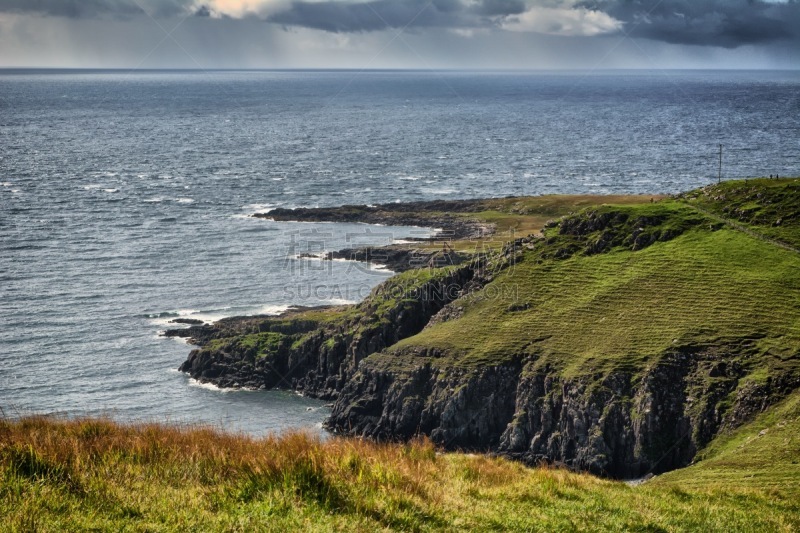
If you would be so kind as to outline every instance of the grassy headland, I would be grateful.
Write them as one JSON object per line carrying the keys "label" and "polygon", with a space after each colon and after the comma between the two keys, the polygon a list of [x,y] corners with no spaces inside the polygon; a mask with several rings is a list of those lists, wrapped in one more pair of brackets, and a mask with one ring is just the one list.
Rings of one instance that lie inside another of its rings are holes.
{"label": "grassy headland", "polygon": [[[271,218],[448,226],[464,238],[451,243],[465,257],[459,265],[409,270],[388,280],[359,305],[290,312],[282,316],[230,319],[176,333],[194,337],[199,346],[182,368],[196,377],[226,386],[287,387],[336,400],[331,426],[343,433],[398,441],[422,433],[433,440],[396,444],[338,438],[323,442],[301,435],[258,440],[206,430],[147,425],[122,426],[106,421],[21,420],[0,422],[0,521],[12,530],[357,530],[501,530],[792,531],[800,528],[800,231],[800,179],[735,181],[711,186],[671,198],[643,196],[609,197],[549,196],[279,212]],[[438,451],[462,448],[486,450],[532,462],[544,460],[619,476],[678,468],[635,487],[559,468],[529,468],[503,458]],[[442,243],[421,242],[411,247],[432,248]]]}

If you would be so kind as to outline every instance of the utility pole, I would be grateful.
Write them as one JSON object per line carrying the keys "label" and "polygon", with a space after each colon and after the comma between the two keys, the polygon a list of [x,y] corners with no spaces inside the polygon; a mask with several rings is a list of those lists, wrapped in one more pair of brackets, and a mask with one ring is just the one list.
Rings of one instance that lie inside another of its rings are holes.
{"label": "utility pole", "polygon": [[721,143],[719,146],[719,164],[718,179],[718,183],[721,183],[722,163],[722,154],[723,146]]}

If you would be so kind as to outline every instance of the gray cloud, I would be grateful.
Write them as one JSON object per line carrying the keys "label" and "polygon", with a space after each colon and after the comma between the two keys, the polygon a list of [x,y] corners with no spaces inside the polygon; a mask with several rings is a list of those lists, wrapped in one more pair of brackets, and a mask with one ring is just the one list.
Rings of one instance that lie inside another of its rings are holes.
{"label": "gray cloud", "polygon": [[[463,0],[435,0],[429,4],[426,0],[370,0],[366,2],[295,0],[287,10],[272,15],[267,20],[287,26],[298,26],[339,33],[374,31],[389,28],[417,27],[472,28],[513,28],[534,31],[570,23],[574,34],[589,35],[614,31],[619,28],[632,36],[674,44],[705,45],[733,48],[744,45],[799,38],[800,34],[800,3],[796,0],[539,0],[482,0],[476,3]],[[593,19],[602,21],[580,32],[586,24],[580,21]]]}
{"label": "gray cloud", "polygon": [[298,26],[338,33],[376,31],[391,28],[417,27],[466,28],[491,27],[498,26],[495,18],[524,12],[526,8],[524,0],[481,0],[476,3],[467,4],[459,0],[372,0],[354,3],[331,0],[319,2],[294,1],[287,10],[270,15],[268,21],[287,26]]}
{"label": "gray cloud", "polygon": [[306,28],[341,34],[379,31],[392,28],[441,28],[465,30],[501,29],[525,32],[588,36],[622,31],[634,37],[674,44],[731,48],[782,41],[793,44],[800,41],[800,0],[433,0],[264,0],[262,4],[256,1],[184,0],[0,0],[0,12],[45,15],[75,19],[106,18],[124,19],[146,14],[157,18],[190,14],[205,18],[259,18],[280,26]]}
{"label": "gray cloud", "polygon": [[0,12],[45,15],[72,18],[101,18],[105,17],[126,18],[133,16],[146,14],[159,17],[172,16],[185,13],[192,0],[0,0]]}
{"label": "gray cloud", "polygon": [[788,39],[798,40],[800,36],[800,3],[796,0],[779,1],[749,0],[590,0],[579,3],[581,7],[603,11],[625,24],[624,29],[631,36],[678,44],[716,46],[732,48],[750,44],[759,44]]}

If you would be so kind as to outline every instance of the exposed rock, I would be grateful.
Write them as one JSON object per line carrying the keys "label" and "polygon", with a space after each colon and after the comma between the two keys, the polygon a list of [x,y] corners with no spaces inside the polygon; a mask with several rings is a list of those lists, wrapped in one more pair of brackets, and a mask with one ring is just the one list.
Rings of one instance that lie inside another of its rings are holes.
{"label": "exposed rock", "polygon": [[183,324],[192,325],[201,325],[205,323],[203,320],[187,318],[175,318],[177,319],[170,320],[169,323]]}
{"label": "exposed rock", "polygon": [[394,272],[403,272],[417,268],[437,268],[461,264],[470,258],[468,256],[447,248],[437,249],[416,248],[403,245],[394,245],[382,247],[368,247],[352,249],[346,249],[326,254],[325,260],[343,259],[363,262],[382,266]]}
{"label": "exposed rock", "polygon": [[[179,369],[202,382],[208,382],[222,387],[269,388],[278,387],[299,390],[310,396],[333,399],[354,373],[364,358],[419,332],[442,307],[461,296],[464,288],[475,278],[476,271],[474,262],[438,273],[430,278],[423,276],[422,281],[405,285],[396,281],[378,286],[369,297],[357,306],[353,317],[330,323],[303,321],[301,313],[286,314],[276,317],[249,317],[226,319],[210,326],[193,326],[184,330],[169,330],[165,335],[186,337],[202,347],[193,351]],[[255,345],[240,342],[241,336],[276,333],[268,353],[260,353]]]}

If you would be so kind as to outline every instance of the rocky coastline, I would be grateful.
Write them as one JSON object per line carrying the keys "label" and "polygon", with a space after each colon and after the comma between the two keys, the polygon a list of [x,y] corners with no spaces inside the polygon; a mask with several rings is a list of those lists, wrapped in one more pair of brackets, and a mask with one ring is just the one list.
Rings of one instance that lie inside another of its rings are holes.
{"label": "rocky coastline", "polygon": [[[333,433],[397,442],[424,434],[444,450],[477,450],[531,463],[553,462],[615,478],[633,478],[686,466],[720,432],[736,427],[800,387],[800,375],[795,368],[774,368],[766,379],[750,379],[765,333],[745,331],[737,338],[720,338],[715,345],[688,339],[679,340],[654,359],[606,371],[573,373],[546,362],[536,350],[522,349],[494,362],[464,363],[456,350],[432,348],[405,342],[421,332],[455,320],[518,261],[556,262],[619,251],[635,254],[655,244],[668,242],[692,231],[717,232],[724,225],[688,210],[680,220],[664,215],[633,216],[625,210],[586,210],[551,223],[546,234],[516,239],[494,254],[454,255],[444,264],[411,261],[412,250],[392,248],[380,251],[392,271],[401,272],[373,290],[363,302],[352,306],[290,310],[278,316],[240,317],[168,331],[166,335],[184,337],[197,346],[179,369],[197,379],[223,387],[262,389],[283,388],[333,402],[332,414],[325,424]],[[465,239],[485,234],[490,224],[461,215],[481,208],[479,202],[460,202],[310,210],[274,210],[263,217],[276,220],[339,221],[415,225],[428,225],[432,221]],[[330,257],[369,260],[374,250],[343,250]],[[529,305],[513,303],[505,313],[527,312]],[[415,218],[407,213],[412,208],[423,213]],[[446,209],[460,210],[455,214],[440,214]]]}

